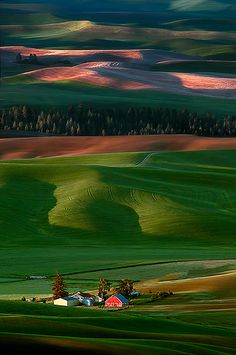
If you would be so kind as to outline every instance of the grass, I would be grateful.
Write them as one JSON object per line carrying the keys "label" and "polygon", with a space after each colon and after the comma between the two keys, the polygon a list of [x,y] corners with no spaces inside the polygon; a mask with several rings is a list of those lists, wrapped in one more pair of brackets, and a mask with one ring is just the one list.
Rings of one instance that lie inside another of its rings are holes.
{"label": "grass", "polygon": [[[154,22],[149,23],[150,11],[148,15],[142,14],[143,18],[140,24],[138,19],[134,22],[133,14],[123,19],[122,23],[117,23],[116,19],[112,15],[106,14],[101,24],[90,12],[86,18],[84,13],[79,19],[58,22],[58,18],[53,15],[51,21],[49,15],[44,15],[40,17],[28,15],[21,19],[25,22],[25,27],[18,23],[19,19],[16,17],[11,20],[6,16],[4,23],[1,28],[4,45],[24,45],[29,47],[74,48],[89,49],[122,48],[122,42],[124,48],[150,48],[165,49],[182,53],[190,54],[219,59],[222,55],[224,60],[233,60],[235,57],[235,46],[234,21],[229,19],[224,21],[216,18],[205,27],[205,19],[194,20],[196,23],[203,21],[203,28],[198,26],[191,28],[183,22],[182,29],[178,21],[169,25],[161,24],[161,15],[156,17]],[[146,28],[144,26],[146,20]],[[44,22],[48,19],[47,23]]]}
{"label": "grass", "polygon": [[[165,261],[220,259],[235,258],[235,202],[236,198],[235,161],[235,150],[228,151],[161,153],[153,155],[141,165],[145,153],[110,154],[72,158],[40,159],[0,162],[0,176],[1,194],[0,207],[2,239],[1,248],[0,277],[25,280],[12,282],[5,281],[0,283],[0,294],[4,297],[50,293],[51,278],[58,270],[67,275],[66,280],[71,290],[95,288],[98,278],[105,276],[117,281],[122,275],[138,280],[143,280],[172,273],[184,274],[196,269],[196,265],[159,265],[154,263]],[[50,279],[40,280],[26,280],[28,275],[47,275]],[[220,267],[228,267],[226,262]]]}
{"label": "grass", "polygon": [[223,73],[236,74],[236,62],[213,61],[212,61],[189,61],[184,62],[166,63],[161,63],[154,66],[153,70],[157,71],[184,72],[204,72]]}
{"label": "grass", "polygon": [[139,105],[169,107],[179,109],[187,109],[191,111],[203,113],[212,112],[219,117],[230,114],[231,116],[236,110],[236,104],[234,100],[186,95],[182,95],[166,93],[157,90],[123,91],[112,89],[79,84],[75,82],[68,81],[53,83],[45,83],[32,79],[17,77],[11,77],[2,80],[1,89],[2,92],[0,102],[0,107],[6,107],[10,105],[26,105],[63,106],[67,106],[71,104],[85,103],[99,106],[104,105],[109,106],[119,104],[130,106],[130,105],[141,106]]}
{"label": "grass", "polygon": [[232,19],[223,18],[219,19],[215,18],[211,18],[207,17],[209,18],[190,18],[192,19],[187,18],[180,20],[164,23],[161,25],[165,28],[173,29],[178,30],[185,30],[189,29],[193,30],[200,29],[200,30],[213,31],[217,28],[217,31],[235,31],[236,29],[236,21]]}
{"label": "grass", "polygon": [[[108,312],[102,309],[69,308],[57,307],[50,305],[30,304],[19,302],[0,301],[0,311],[1,315],[0,330],[1,344],[7,346],[8,350],[12,348],[16,349],[19,345],[24,346],[24,352],[30,352],[33,347],[38,353],[43,349],[48,349],[58,347],[58,353],[68,352],[73,353],[79,349],[85,353],[120,354],[131,350],[135,354],[181,354],[185,353],[196,354],[200,353],[209,354],[234,354],[236,338],[235,323],[235,312],[194,312],[190,313],[172,312],[153,313],[152,306],[144,311],[140,305],[128,310],[117,312]],[[222,315],[224,320],[222,323]]]}

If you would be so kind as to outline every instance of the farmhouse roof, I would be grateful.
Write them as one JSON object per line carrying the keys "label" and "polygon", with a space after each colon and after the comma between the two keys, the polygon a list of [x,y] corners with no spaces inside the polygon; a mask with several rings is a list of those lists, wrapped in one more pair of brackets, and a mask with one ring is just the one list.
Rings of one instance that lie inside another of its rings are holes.
{"label": "farmhouse roof", "polygon": [[76,298],[95,298],[95,296],[88,293],[78,292],[76,293],[71,295],[71,297]]}
{"label": "farmhouse roof", "polygon": [[69,296],[75,298],[79,298],[84,297],[81,292],[76,292],[78,293],[75,293]]}
{"label": "farmhouse roof", "polygon": [[73,297],[70,296],[66,297],[59,298],[67,301],[73,301],[76,299]]}

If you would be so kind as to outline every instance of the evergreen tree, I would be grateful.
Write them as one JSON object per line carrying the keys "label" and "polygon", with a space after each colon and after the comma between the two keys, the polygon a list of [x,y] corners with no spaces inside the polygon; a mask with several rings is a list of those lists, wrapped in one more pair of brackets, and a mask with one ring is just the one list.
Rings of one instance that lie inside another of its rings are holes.
{"label": "evergreen tree", "polygon": [[60,273],[57,273],[54,279],[52,288],[53,294],[53,298],[54,300],[59,298],[64,297],[68,295],[68,291],[67,293],[66,288],[63,278]]}
{"label": "evergreen tree", "polygon": [[31,132],[55,134],[88,136],[115,135],[182,134],[192,134],[201,136],[218,137],[236,136],[236,117],[229,115],[223,118],[218,118],[211,114],[200,114],[196,112],[189,112],[185,110],[166,109],[158,107],[153,109],[147,107],[135,108],[112,108],[106,109],[87,107],[81,106],[72,106],[67,110],[59,110],[44,108],[43,109],[33,107],[19,106],[13,106],[6,109],[0,110],[0,129],[7,130],[21,130],[27,125]]}

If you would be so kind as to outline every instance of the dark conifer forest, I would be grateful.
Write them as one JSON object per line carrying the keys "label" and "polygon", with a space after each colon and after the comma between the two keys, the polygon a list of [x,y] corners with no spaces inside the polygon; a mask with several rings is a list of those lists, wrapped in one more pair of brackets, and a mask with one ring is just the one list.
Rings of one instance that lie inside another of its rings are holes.
{"label": "dark conifer forest", "polygon": [[13,106],[7,109],[2,110],[0,114],[0,130],[4,132],[14,131],[20,134],[31,135],[55,135],[78,136],[142,135],[179,134],[192,134],[201,136],[220,137],[232,137],[236,136],[236,116],[229,116],[219,119],[210,113],[202,114],[191,112],[184,109],[180,110],[159,107],[153,108],[149,107],[109,108],[97,108],[81,105],[75,106],[71,106],[65,109],[55,109],[49,108],[45,109],[26,106]]}

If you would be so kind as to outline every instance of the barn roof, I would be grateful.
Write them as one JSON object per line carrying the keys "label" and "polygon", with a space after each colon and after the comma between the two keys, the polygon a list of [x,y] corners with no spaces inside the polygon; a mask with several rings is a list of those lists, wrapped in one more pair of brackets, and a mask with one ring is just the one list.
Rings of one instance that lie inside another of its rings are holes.
{"label": "barn roof", "polygon": [[116,294],[110,297],[114,297],[113,296],[117,298],[123,303],[128,303],[128,301],[123,295],[119,294]]}

